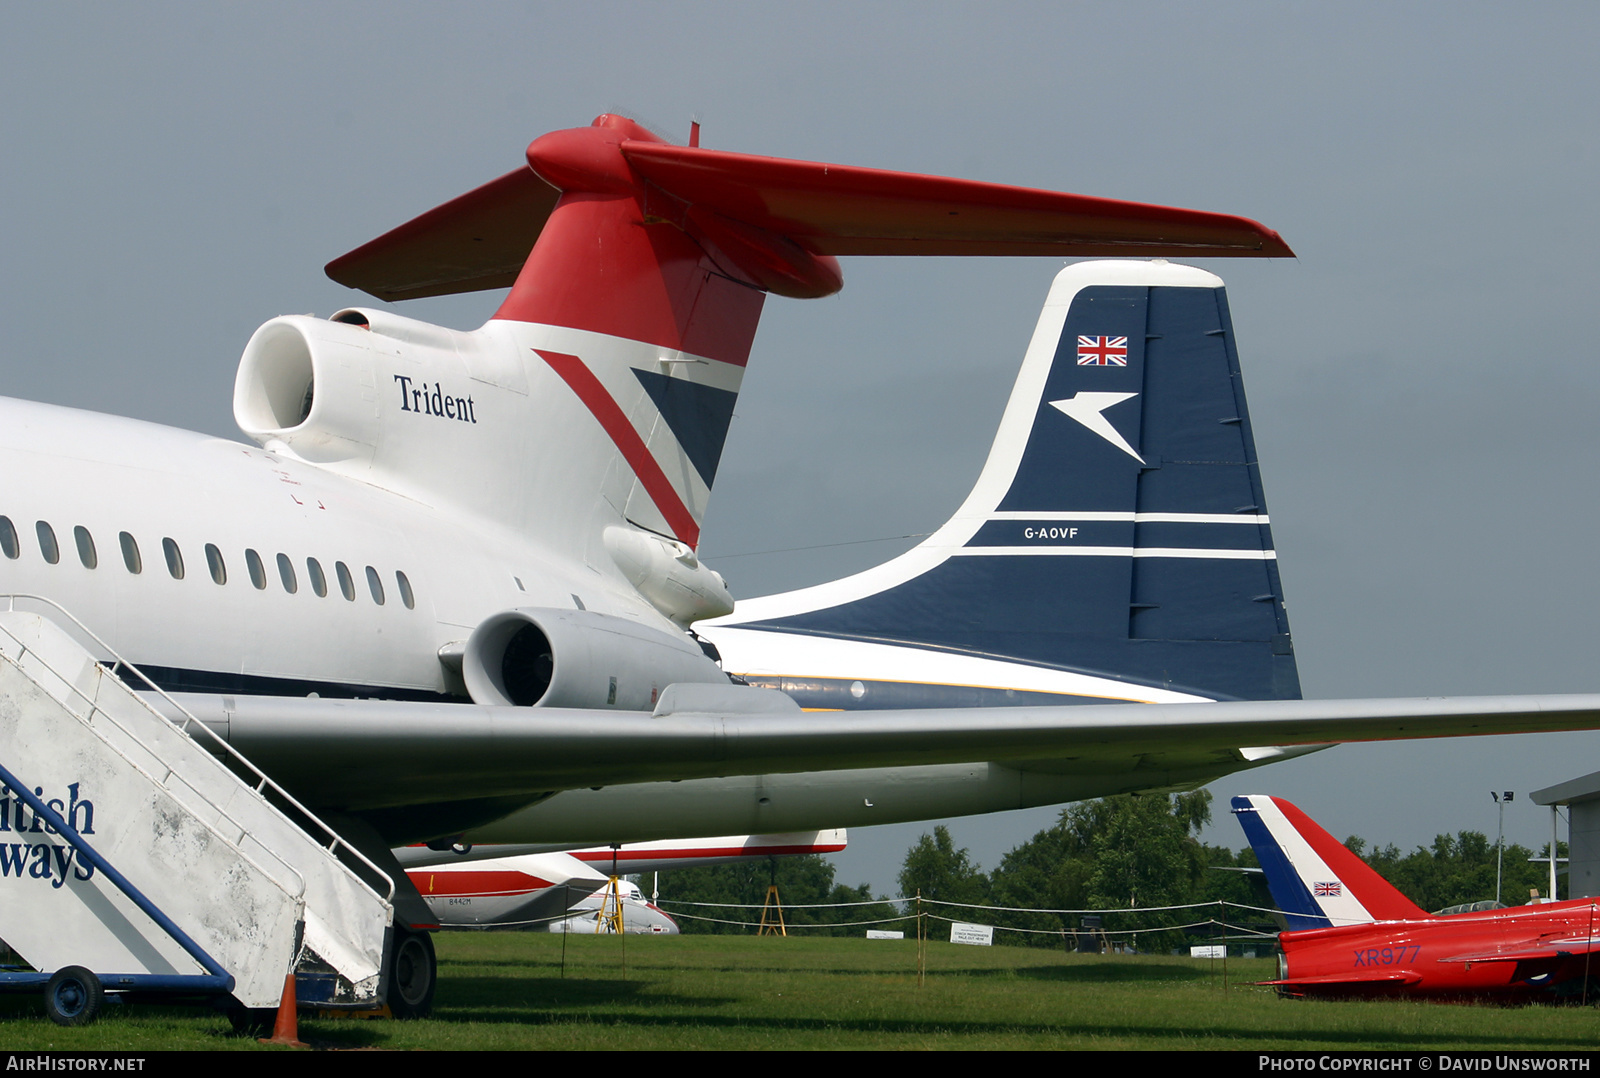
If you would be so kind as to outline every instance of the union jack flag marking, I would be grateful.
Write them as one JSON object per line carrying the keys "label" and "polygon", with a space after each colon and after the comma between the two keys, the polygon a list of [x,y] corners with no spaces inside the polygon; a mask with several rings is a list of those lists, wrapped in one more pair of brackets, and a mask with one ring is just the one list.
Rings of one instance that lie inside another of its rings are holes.
{"label": "union jack flag marking", "polygon": [[1313,886],[1314,897],[1342,897],[1342,884],[1338,881],[1316,881]]}
{"label": "union jack flag marking", "polygon": [[1128,337],[1084,336],[1079,334],[1077,364],[1081,366],[1095,365],[1104,366],[1108,365],[1123,367],[1127,365]]}

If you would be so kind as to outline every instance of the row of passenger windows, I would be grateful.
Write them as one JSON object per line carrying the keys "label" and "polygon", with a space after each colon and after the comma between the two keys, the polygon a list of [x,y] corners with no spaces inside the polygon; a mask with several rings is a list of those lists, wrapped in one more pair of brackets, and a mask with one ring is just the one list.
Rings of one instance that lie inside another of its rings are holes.
{"label": "row of passenger windows", "polygon": [[[55,531],[49,523],[41,520],[34,525],[40,552],[47,563],[58,564],[62,556]],[[92,534],[82,525],[73,528],[73,538],[79,559],[85,568],[94,569],[98,567],[98,554]],[[123,563],[131,574],[140,574],[144,569],[139,545],[130,533],[123,531],[118,536]],[[243,552],[250,583],[259,591],[268,587],[267,567],[258,551],[248,548]],[[17,531],[9,517],[0,516],[0,551],[9,559],[18,559],[22,553]],[[185,576],[184,558],[178,545],[172,538],[163,538],[161,545],[166,568],[172,578],[182,580]],[[287,593],[296,594],[300,586],[295,563],[285,554],[277,553],[275,563],[278,578]],[[306,576],[312,591],[320,598],[329,595],[329,580],[319,560],[309,556],[305,561]],[[219,585],[227,584],[228,572],[221,550],[209,542],[204,549],[207,567],[212,580]],[[341,560],[334,563],[334,577],[339,593],[348,601],[356,600],[356,582],[349,567]],[[381,607],[386,601],[383,579],[374,567],[366,566],[365,581],[373,601]],[[415,609],[415,597],[409,581],[403,571],[395,571],[395,582],[401,601],[407,609]]]}

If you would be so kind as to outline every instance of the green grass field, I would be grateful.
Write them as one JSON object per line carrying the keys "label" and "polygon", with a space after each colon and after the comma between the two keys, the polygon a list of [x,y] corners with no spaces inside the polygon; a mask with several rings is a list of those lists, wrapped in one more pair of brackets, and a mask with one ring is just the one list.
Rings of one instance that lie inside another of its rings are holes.
{"label": "green grass field", "polygon": [[[1222,963],[1156,956],[1081,956],[1031,949],[930,944],[926,983],[917,987],[915,942],[693,936],[567,939],[564,976],[561,937],[547,934],[440,934],[440,980],[434,1018],[420,1022],[302,1019],[300,1036],[317,1048],[448,1049],[1118,1049],[1591,1049],[1596,1040],[1594,1009],[1545,1007],[1505,1008],[1404,1003],[1332,1003],[1283,1000],[1246,982],[1272,975],[1270,960],[1229,961],[1225,987]],[[0,1049],[263,1050],[253,1040],[232,1036],[226,1020],[202,1010],[115,1007],[93,1027],[65,1030],[48,1023],[33,998],[0,1001]]]}

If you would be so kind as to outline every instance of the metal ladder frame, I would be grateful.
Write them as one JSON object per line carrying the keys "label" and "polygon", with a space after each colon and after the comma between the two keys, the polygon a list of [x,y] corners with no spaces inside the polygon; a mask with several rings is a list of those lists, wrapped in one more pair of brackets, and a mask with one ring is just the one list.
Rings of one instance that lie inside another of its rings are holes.
{"label": "metal ladder frame", "polygon": [[[268,776],[60,604],[42,596],[23,593],[0,594],[5,612],[38,613],[17,608],[18,600],[40,604],[61,615],[112,661],[95,658],[103,670],[127,684],[123,671],[131,673],[183,718],[173,719],[133,692],[141,707],[195,741],[194,729],[202,730],[214,755],[224,756],[255,779],[252,791],[265,802],[268,790],[306,821],[329,839],[324,849],[335,856],[350,855],[388,887],[383,899],[392,910],[396,887],[393,878]],[[0,781],[71,845],[201,966],[206,974],[111,974],[101,977],[103,986],[110,991],[230,992],[236,981],[224,968],[98,852],[63,818],[0,762]],[[89,709],[85,721],[98,713],[159,759],[158,753],[35,652],[33,657]],[[14,990],[46,986],[52,972],[0,971],[0,989]],[[201,796],[207,808],[231,825],[241,841],[250,831],[223,807]],[[19,663],[29,652],[27,645],[11,636],[20,649],[17,659],[19,673],[39,684]],[[299,881],[302,896],[305,878],[295,867],[279,859],[278,863]],[[175,773],[170,768],[164,777],[150,776],[171,793],[167,780]],[[255,859],[241,849],[238,854],[255,865]],[[275,875],[256,865],[272,879]],[[258,848],[269,849],[257,840]]]}

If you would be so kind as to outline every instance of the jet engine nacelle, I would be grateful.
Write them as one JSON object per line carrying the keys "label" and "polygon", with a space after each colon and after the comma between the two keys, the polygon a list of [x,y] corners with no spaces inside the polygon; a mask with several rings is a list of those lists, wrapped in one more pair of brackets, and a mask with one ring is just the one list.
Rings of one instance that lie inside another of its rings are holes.
{"label": "jet engine nacelle", "polygon": [[472,632],[462,657],[462,674],[472,700],[478,704],[652,710],[663,689],[674,683],[728,683],[727,676],[687,637],[674,635],[621,618],[589,611],[521,607],[491,616]]}
{"label": "jet engine nacelle", "polygon": [[281,316],[261,325],[246,346],[236,379],[233,410],[241,429],[264,446],[281,445],[302,459],[322,463],[372,459],[381,440],[379,394],[390,386],[396,368],[407,381],[438,395],[441,414],[446,411],[440,386],[465,381],[467,368],[453,330],[384,313],[350,309],[324,320],[307,316]]}

